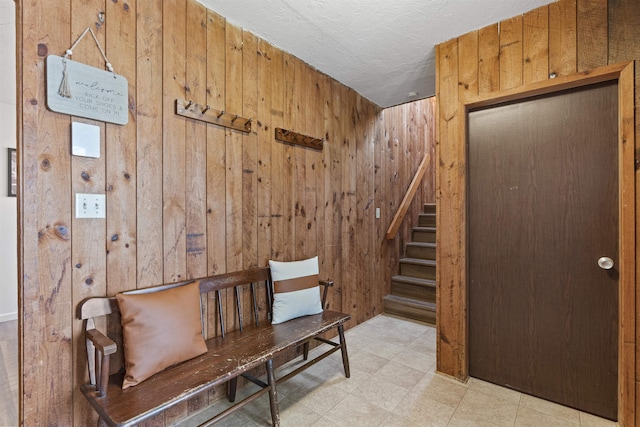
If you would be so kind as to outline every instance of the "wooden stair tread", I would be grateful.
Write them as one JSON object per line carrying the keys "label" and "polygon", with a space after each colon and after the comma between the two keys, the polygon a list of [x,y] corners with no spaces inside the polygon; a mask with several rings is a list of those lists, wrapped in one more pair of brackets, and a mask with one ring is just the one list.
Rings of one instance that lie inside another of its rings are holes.
{"label": "wooden stair tread", "polygon": [[435,260],[431,260],[416,258],[401,258],[399,261],[400,263],[418,265],[427,266],[431,266],[435,267],[436,266],[436,262]]}
{"label": "wooden stair tread", "polygon": [[430,248],[434,248],[436,247],[436,243],[426,242],[408,242],[407,241],[406,246],[412,246]]}
{"label": "wooden stair tread", "polygon": [[392,281],[409,284],[416,286],[435,288],[436,284],[436,281],[431,279],[425,279],[416,277],[400,275],[396,275],[392,277]]}
{"label": "wooden stair tread", "polygon": [[434,232],[436,231],[436,227],[423,227],[417,226],[412,228],[414,229],[412,230],[417,231]]}
{"label": "wooden stair tread", "polygon": [[424,301],[390,294],[384,297],[384,300],[391,301],[404,305],[422,309],[426,311],[436,311],[436,304],[431,302]]}

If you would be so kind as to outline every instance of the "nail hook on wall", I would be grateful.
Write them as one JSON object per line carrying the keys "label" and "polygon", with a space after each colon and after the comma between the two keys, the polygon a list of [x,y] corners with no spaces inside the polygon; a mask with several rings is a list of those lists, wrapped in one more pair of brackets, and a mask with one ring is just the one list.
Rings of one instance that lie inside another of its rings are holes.
{"label": "nail hook on wall", "polygon": [[98,13],[98,19],[100,23],[104,23],[105,19],[105,12],[102,11]]}

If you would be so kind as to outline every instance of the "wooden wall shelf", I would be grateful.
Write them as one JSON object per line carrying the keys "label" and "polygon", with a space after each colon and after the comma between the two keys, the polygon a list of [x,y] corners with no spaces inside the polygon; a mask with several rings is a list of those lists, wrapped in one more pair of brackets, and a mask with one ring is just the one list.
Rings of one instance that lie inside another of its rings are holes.
{"label": "wooden wall shelf", "polygon": [[280,128],[275,128],[275,139],[282,142],[294,144],[322,151],[323,147],[323,140],[315,138]]}
{"label": "wooden wall shelf", "polygon": [[251,132],[251,127],[252,119],[247,119],[240,116],[211,108],[208,106],[181,99],[176,99],[176,114],[181,116],[214,124],[247,133]]}

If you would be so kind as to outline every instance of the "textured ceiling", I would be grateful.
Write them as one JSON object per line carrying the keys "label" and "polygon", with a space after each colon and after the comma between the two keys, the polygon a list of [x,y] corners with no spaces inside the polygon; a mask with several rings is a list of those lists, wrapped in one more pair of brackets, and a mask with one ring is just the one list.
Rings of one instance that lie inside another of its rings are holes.
{"label": "textured ceiling", "polygon": [[[317,69],[355,90],[383,108],[435,95],[435,45],[460,35],[552,2],[551,0],[273,0],[199,0],[202,4],[226,18],[230,22],[248,30],[279,48],[301,59]],[[417,92],[418,96],[410,97],[409,92]]]}

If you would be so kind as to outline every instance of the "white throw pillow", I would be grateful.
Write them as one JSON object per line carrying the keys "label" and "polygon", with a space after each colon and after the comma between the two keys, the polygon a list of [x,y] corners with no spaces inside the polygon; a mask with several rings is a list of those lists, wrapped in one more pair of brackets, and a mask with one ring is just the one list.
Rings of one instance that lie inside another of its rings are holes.
{"label": "white throw pillow", "polygon": [[278,324],[297,317],[321,313],[323,311],[320,298],[318,256],[305,260],[289,262],[269,261],[273,283],[274,293],[272,316],[272,324]]}

